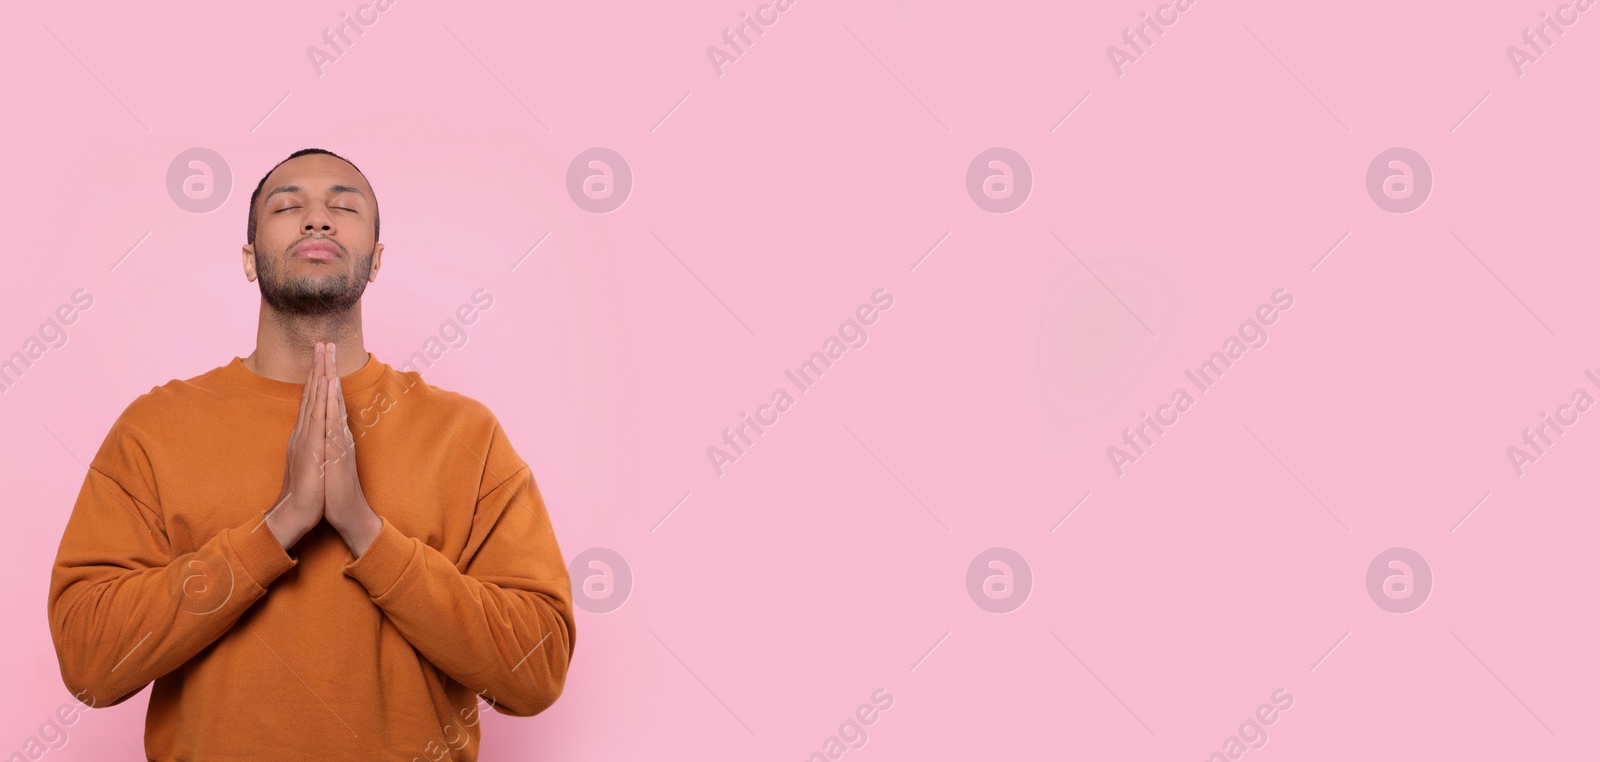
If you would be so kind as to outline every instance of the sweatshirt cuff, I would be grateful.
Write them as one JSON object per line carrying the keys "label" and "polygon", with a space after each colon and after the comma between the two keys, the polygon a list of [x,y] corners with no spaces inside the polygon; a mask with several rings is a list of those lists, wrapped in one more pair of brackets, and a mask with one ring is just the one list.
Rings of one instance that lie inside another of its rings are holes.
{"label": "sweatshirt cuff", "polygon": [[378,533],[365,551],[358,557],[343,567],[343,572],[361,583],[373,598],[381,597],[396,584],[411,561],[415,551],[414,540],[401,532],[386,518],[380,516],[382,525]]}
{"label": "sweatshirt cuff", "polygon": [[273,581],[298,563],[298,559],[290,557],[266,524],[266,512],[264,511],[247,523],[227,530],[226,537],[227,545],[246,573],[257,586],[264,589]]}

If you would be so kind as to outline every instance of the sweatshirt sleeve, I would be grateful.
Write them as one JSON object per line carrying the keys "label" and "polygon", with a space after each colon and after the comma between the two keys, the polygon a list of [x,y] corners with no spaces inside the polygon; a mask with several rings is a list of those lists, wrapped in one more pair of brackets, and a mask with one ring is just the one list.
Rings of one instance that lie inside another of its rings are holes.
{"label": "sweatshirt sleeve", "polygon": [[389,619],[420,654],[456,681],[489,699],[497,712],[513,716],[534,716],[551,706],[562,693],[576,638],[569,575],[531,469],[516,456],[498,423],[494,424],[481,483],[484,488],[474,508],[469,540],[458,563],[419,539],[406,536],[386,518],[368,549],[345,567],[345,574],[360,582]]}
{"label": "sweatshirt sleeve", "polygon": [[47,606],[52,638],[66,687],[91,707],[106,707],[126,700],[152,681],[176,669],[226,632],[247,608],[266,594],[269,583],[299,562],[289,557],[264,523],[266,508],[188,552],[174,554],[166,534],[142,435],[125,422],[126,415],[116,423],[89,468],[61,540],[52,572]]}

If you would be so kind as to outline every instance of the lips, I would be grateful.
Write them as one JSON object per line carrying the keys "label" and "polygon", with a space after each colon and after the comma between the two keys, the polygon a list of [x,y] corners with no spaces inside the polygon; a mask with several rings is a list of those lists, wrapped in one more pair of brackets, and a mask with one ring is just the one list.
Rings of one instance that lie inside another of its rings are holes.
{"label": "lips", "polygon": [[339,258],[340,254],[337,246],[327,239],[311,239],[302,243],[295,248],[292,255],[293,258],[302,258],[316,260],[329,260]]}

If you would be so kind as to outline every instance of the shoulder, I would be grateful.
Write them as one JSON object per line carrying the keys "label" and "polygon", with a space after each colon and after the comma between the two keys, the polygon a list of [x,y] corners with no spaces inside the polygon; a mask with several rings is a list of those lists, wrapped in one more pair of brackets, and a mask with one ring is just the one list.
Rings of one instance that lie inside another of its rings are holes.
{"label": "shoulder", "polygon": [[473,454],[475,460],[484,466],[484,478],[489,486],[506,477],[528,467],[514,446],[500,419],[487,404],[467,394],[428,383],[415,371],[391,370],[385,382],[385,391],[393,402],[377,401],[394,409],[405,408],[425,427],[437,424],[448,431],[447,438],[454,437]]}
{"label": "shoulder", "polygon": [[200,400],[215,398],[219,390],[213,385],[215,369],[191,378],[173,379],[135,397],[112,422],[89,468],[107,477],[143,503],[155,504],[155,451],[160,450],[164,441],[191,439],[195,426],[205,426],[205,416],[196,416],[194,411],[203,410]]}
{"label": "shoulder", "polygon": [[396,369],[391,366],[380,384],[380,390],[390,399],[386,401],[374,397],[375,403],[391,406],[405,406],[413,408],[417,415],[438,420],[449,426],[451,430],[463,435],[470,431],[474,438],[486,437],[499,428],[499,420],[486,404],[469,395],[430,383],[417,371]]}
{"label": "shoulder", "polygon": [[221,366],[187,378],[174,378],[138,396],[128,404],[117,421],[119,425],[145,430],[162,425],[169,425],[183,419],[183,414],[194,410],[198,402],[213,400],[223,395],[227,390],[221,376],[226,366]]}

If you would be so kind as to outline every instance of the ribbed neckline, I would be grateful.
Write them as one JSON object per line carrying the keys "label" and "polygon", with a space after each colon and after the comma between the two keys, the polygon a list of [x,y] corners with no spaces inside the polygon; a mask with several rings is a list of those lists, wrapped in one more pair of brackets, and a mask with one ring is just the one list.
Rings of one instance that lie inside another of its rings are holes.
{"label": "ribbed neckline", "polygon": [[[305,383],[281,381],[258,375],[243,364],[243,358],[235,356],[222,370],[221,379],[231,385],[275,398],[297,401],[301,398]],[[347,398],[372,386],[381,378],[388,366],[380,361],[369,351],[367,355],[367,361],[360,369],[340,377],[340,383],[343,394]]]}

